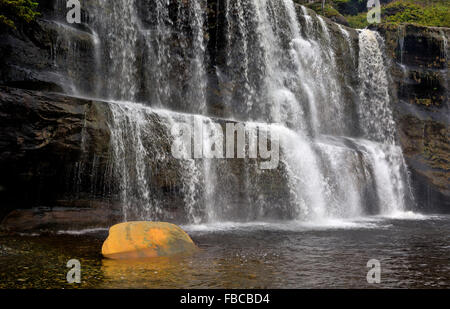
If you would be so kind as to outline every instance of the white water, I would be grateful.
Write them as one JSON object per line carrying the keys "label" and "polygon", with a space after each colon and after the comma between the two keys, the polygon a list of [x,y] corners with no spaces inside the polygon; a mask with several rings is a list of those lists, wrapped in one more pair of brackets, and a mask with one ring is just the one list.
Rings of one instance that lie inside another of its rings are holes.
{"label": "white water", "polygon": [[352,41],[351,40],[350,34],[342,25],[338,25],[339,28],[343,35],[348,46],[348,50],[351,58],[354,63],[356,63],[357,60],[355,56],[355,53]]}
{"label": "white water", "polygon": [[[110,80],[104,90],[110,98],[134,100],[140,91],[153,101],[154,108],[131,102],[113,102],[109,103],[112,159],[110,179],[123,209],[124,219],[167,220],[180,219],[167,208],[177,205],[176,212],[185,211],[183,220],[194,224],[235,221],[254,222],[277,220],[291,220],[305,222],[338,222],[371,214],[394,215],[406,211],[408,196],[406,170],[401,150],[395,143],[396,133],[390,103],[388,74],[384,63],[382,41],[377,33],[365,29],[359,35],[359,54],[357,58],[347,29],[340,27],[340,32],[352,57],[351,64],[359,63],[357,98],[355,103],[345,96],[345,89],[352,87],[339,71],[335,45],[326,20],[317,16],[306,16],[306,35],[299,23],[291,0],[225,1],[225,47],[223,63],[214,67],[219,83],[219,91],[231,119],[240,119],[249,127],[266,124],[281,137],[280,167],[272,171],[263,171],[251,160],[192,159],[175,160],[169,150],[173,138],[171,129],[176,123],[210,125],[216,120],[208,116],[207,81],[206,75],[208,60],[204,7],[205,2],[198,0],[180,4],[176,25],[171,21],[167,1],[156,0],[156,19],[153,25],[140,24],[132,0],[113,3],[101,2],[113,13],[97,31],[103,40],[107,26],[111,41],[105,42],[111,61]],[[145,57],[142,77],[137,74],[136,51],[140,38],[144,44]],[[211,133],[203,131],[203,142],[211,143]],[[193,114],[177,113],[168,110],[175,106]],[[123,17],[117,16],[119,9],[126,7]],[[177,40],[183,46],[173,46],[175,33]],[[348,111],[353,105],[358,107],[354,114]],[[111,25],[116,18],[120,23]]]}
{"label": "white water", "polygon": [[380,46],[381,38],[378,33],[368,30],[364,30],[360,33],[359,74],[359,78],[361,82],[359,112],[365,135],[366,138],[372,139],[380,142],[393,144],[395,141],[395,124],[390,105],[389,84],[387,70],[384,63],[383,54]]}
{"label": "white water", "polygon": [[104,91],[102,95],[109,99],[124,100],[128,100],[132,101],[136,98],[136,94],[138,90],[138,69],[136,63],[136,54],[138,34],[138,22],[134,0],[122,0],[118,1],[100,0],[98,2],[97,16],[98,18],[95,25],[98,33],[102,38],[103,52],[103,56],[106,61],[104,65],[104,71],[106,75],[104,79]]}
{"label": "white water", "polygon": [[[121,199],[124,204],[124,216],[128,219],[152,219],[160,217],[164,211],[164,198],[153,195],[152,186],[147,180],[156,174],[149,170],[153,168],[171,174],[174,168],[169,166],[176,164],[175,170],[180,174],[175,179],[181,183],[179,193],[188,217],[188,221],[193,223],[208,222],[219,222],[235,217],[236,213],[243,212],[250,218],[269,219],[278,218],[267,214],[277,208],[282,217],[306,221],[319,221],[327,219],[356,218],[363,216],[369,211],[366,206],[367,198],[363,196],[361,186],[368,186],[368,190],[375,190],[377,198],[375,213],[389,215],[402,212],[406,208],[404,197],[407,193],[403,173],[405,168],[400,148],[394,145],[383,144],[363,139],[349,139],[354,146],[348,146],[342,138],[314,140],[281,125],[271,125],[270,129],[280,135],[281,151],[280,168],[274,172],[283,174],[286,178],[284,184],[288,190],[288,207],[265,202],[271,192],[262,190],[256,200],[234,194],[240,189],[229,183],[231,190],[222,184],[227,177],[245,177],[246,187],[254,190],[264,184],[263,179],[258,177],[258,167],[245,162],[250,169],[244,174],[234,171],[224,161],[216,159],[189,159],[179,162],[173,159],[164,147],[171,144],[172,137],[170,129],[176,123],[193,123],[211,125],[213,120],[207,117],[169,112],[165,110],[158,110],[134,103],[111,103],[110,107],[113,113],[111,144],[114,156],[113,165],[114,177],[119,180]],[[207,129],[203,134],[204,145],[208,145],[210,136]],[[228,202],[237,198],[240,206],[235,207]],[[260,126],[256,123],[246,123],[248,127]]]}

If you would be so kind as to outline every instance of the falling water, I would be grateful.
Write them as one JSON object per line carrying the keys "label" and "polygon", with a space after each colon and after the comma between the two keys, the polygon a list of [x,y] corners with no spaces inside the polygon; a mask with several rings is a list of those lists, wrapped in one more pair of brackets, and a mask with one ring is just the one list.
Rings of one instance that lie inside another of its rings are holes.
{"label": "falling water", "polygon": [[[212,67],[209,62],[212,56],[206,48],[209,34],[206,24],[206,1],[197,0],[173,3],[166,0],[157,0],[141,8],[140,15],[133,0],[116,1],[101,1],[101,9],[109,14],[98,11],[93,27],[98,36],[103,58],[103,72],[110,77],[101,90],[104,97],[117,100],[108,103],[111,138],[110,191],[116,193],[126,220],[141,219],[154,220],[163,218],[194,223],[221,221],[291,220],[320,220],[328,218],[351,218],[372,214],[389,214],[406,209],[408,191],[405,165],[400,147],[396,143],[395,125],[390,105],[388,74],[384,63],[382,38],[375,32],[366,29],[359,33],[359,46],[353,46],[349,31],[339,26],[338,34],[352,57],[348,71],[358,66],[357,86],[352,84],[350,79],[337,69],[342,61],[337,57],[337,50],[344,47],[335,43],[330,30],[332,25],[320,16],[308,15],[305,8],[299,8],[298,13],[303,12],[305,23],[299,22],[292,0],[251,0],[241,1],[223,0],[224,18],[222,33],[224,49]],[[255,131],[264,127],[280,137],[280,165],[272,170],[260,170],[256,159],[218,159],[199,157],[175,159],[169,151],[177,133],[172,130],[178,124],[187,124],[195,130],[200,130],[203,155],[209,151],[225,121],[237,121],[247,128],[246,152],[250,152],[250,137],[259,136]],[[217,92],[230,120],[211,118],[207,91]],[[210,90],[213,74],[218,81],[217,89]],[[348,88],[355,92],[354,96],[347,96]],[[146,104],[133,103],[138,99]]]}
{"label": "falling water", "polygon": [[144,86],[144,95],[142,99],[150,105],[155,106],[192,112],[201,114],[206,112],[206,70],[205,66],[206,40],[203,28],[205,22],[204,1],[198,0],[177,3],[176,11],[171,5],[169,0],[157,0],[140,9],[147,10],[149,14],[139,28],[139,33],[145,47],[144,58],[144,65],[141,82]]}
{"label": "falling water", "polygon": [[97,19],[94,25],[98,34],[101,38],[102,49],[104,60],[104,88],[101,94],[104,98],[119,100],[134,100],[138,91],[138,72],[136,55],[138,35],[138,22],[134,0],[125,0],[117,1],[99,0],[96,10]]}
{"label": "falling water", "polygon": [[405,33],[405,27],[402,25],[401,24],[398,28],[398,34],[397,32],[400,51],[400,64],[403,65],[404,51]]}
{"label": "falling water", "polygon": [[387,72],[384,62],[383,55],[379,42],[382,40],[378,33],[370,30],[363,30],[360,34],[359,76],[361,82],[359,112],[363,126],[363,130],[366,138],[373,139],[380,142],[395,143],[395,124],[390,105],[389,84]]}
{"label": "falling water", "polygon": [[[240,77],[240,80],[234,80],[238,83],[239,87],[235,87],[229,80],[224,80],[224,73],[218,70],[218,76],[223,85],[228,85],[223,88],[228,88],[224,93],[223,97],[225,104],[230,105],[233,99],[233,94],[236,96],[235,100],[239,100],[244,102],[244,110],[247,115],[252,108],[253,104],[252,98],[255,96],[256,89],[251,84],[249,73],[249,67],[251,59],[249,59],[249,34],[247,30],[250,23],[244,16],[245,4],[241,1],[226,0],[226,7],[227,32],[226,37],[226,74],[232,74],[237,71],[236,77]],[[242,60],[238,62],[232,60],[237,58]]]}
{"label": "falling water", "polygon": [[[149,219],[155,217],[159,214],[160,210],[158,206],[151,203],[150,198],[151,197],[147,180],[148,168],[145,159],[148,154],[147,150],[144,144],[143,136],[146,132],[146,116],[143,111],[127,104],[117,104],[111,103],[110,107],[112,114],[112,121],[110,122],[111,140],[111,146],[113,153],[112,161],[114,174],[116,174],[112,176],[118,180],[120,199],[123,204],[123,211],[125,220],[135,217],[140,217],[144,219]],[[159,152],[158,155],[164,155]]]}
{"label": "falling water", "polygon": [[343,35],[348,46],[349,51],[351,58],[353,62],[356,62],[355,56],[355,52],[353,46],[349,32],[341,25],[338,25],[339,28]]}

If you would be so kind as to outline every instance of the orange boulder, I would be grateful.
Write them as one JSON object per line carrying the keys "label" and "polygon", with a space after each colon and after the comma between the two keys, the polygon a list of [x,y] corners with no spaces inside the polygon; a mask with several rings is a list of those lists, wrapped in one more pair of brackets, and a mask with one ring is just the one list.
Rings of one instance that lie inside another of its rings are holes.
{"label": "orange boulder", "polygon": [[109,231],[109,235],[103,244],[102,249],[102,255],[107,258],[116,259],[149,258],[154,257],[169,256],[184,253],[194,252],[197,248],[191,238],[179,227],[173,224],[162,222],[127,222],[112,226]]}

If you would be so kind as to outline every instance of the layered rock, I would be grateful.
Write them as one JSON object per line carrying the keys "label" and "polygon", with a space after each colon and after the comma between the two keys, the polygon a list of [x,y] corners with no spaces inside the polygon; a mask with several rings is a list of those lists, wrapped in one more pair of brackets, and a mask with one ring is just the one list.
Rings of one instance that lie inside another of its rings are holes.
{"label": "layered rock", "polygon": [[[0,154],[0,163],[1,171],[0,180],[2,205],[1,209],[3,216],[8,209],[27,208],[42,206],[76,206],[68,204],[72,197],[77,194],[76,184],[81,176],[77,169],[77,164],[83,156],[91,158],[95,156],[98,164],[106,165],[108,151],[109,131],[104,120],[105,116],[97,105],[90,101],[54,94],[21,90],[12,88],[2,87],[0,93]],[[87,201],[80,200],[78,207],[93,207],[93,200],[90,196]]]}
{"label": "layered rock", "polygon": [[399,26],[391,25],[378,25],[373,27],[385,37],[387,54],[390,64],[389,68],[394,82],[393,87],[398,130],[405,157],[410,170],[413,187],[419,208],[423,211],[450,211],[450,182],[449,178],[450,162],[449,125],[450,121],[449,100],[449,51],[448,41],[450,37],[450,29],[426,27],[408,24]]}
{"label": "layered rock", "polygon": [[81,95],[94,93],[94,89],[97,66],[95,52],[95,36],[84,28],[73,28],[62,22],[55,20],[39,19],[26,25],[19,25],[17,29],[2,29],[0,36],[1,45],[0,50],[0,64],[2,68],[0,75],[0,84],[15,87],[33,90],[50,91],[55,91]]}
{"label": "layered rock", "polygon": [[[120,194],[122,180],[114,174],[114,161],[111,146],[111,110],[105,102],[77,98],[59,94],[31,91],[5,87],[0,87],[0,171],[0,184],[1,216],[6,215],[10,210],[19,209],[39,208],[32,211],[16,212],[5,218],[4,228],[22,230],[32,217],[37,221],[29,226],[40,227],[55,226],[56,219],[61,218],[61,226],[67,227],[66,222],[60,212],[64,209],[80,209],[82,213],[79,218],[85,218],[85,228],[100,225],[105,226],[105,222],[117,222],[123,218]],[[181,196],[174,195],[181,185],[178,173],[179,165],[168,163],[152,175],[152,185],[165,202],[165,217],[173,219],[184,215],[183,209],[176,209],[182,206]],[[158,121],[159,116],[155,115],[153,131],[161,133],[161,125]],[[83,209],[98,209],[90,219],[90,212],[83,212]],[[74,226],[79,227],[84,225],[74,220]],[[170,144],[160,145],[170,151]]]}

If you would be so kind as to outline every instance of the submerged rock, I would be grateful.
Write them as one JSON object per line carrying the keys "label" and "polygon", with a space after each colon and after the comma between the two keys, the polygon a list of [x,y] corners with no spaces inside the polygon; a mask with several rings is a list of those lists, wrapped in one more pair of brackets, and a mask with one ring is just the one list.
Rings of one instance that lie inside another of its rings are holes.
{"label": "submerged rock", "polygon": [[148,258],[166,256],[170,256],[185,253],[189,253],[195,251],[197,247],[187,233],[186,233],[179,227],[173,224],[162,222],[128,222],[115,225],[110,228],[109,235],[103,244],[102,249],[102,255],[107,258],[116,259]]}

